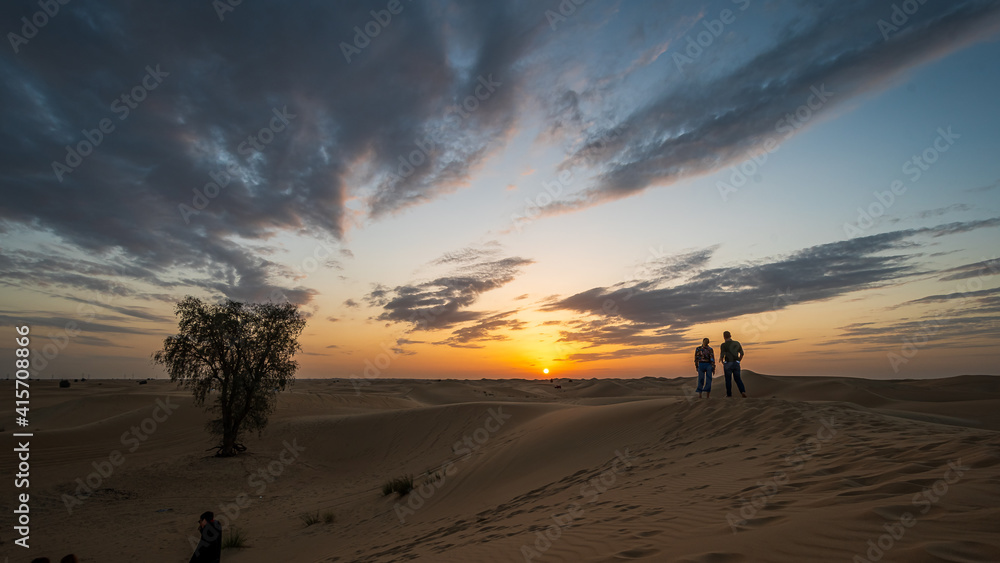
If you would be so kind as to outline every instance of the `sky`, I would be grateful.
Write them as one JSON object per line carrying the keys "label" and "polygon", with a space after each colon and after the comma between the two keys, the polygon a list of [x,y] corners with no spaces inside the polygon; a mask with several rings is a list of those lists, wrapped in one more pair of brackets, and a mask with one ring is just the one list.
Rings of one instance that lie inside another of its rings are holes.
{"label": "sky", "polygon": [[732,0],[675,2],[628,0],[496,1],[185,1],[167,2],[12,0],[0,5],[0,26],[7,40],[0,56],[0,145],[0,317],[10,333],[0,353],[14,358],[14,326],[31,327],[35,377],[166,377],[149,358],[177,328],[174,305],[180,299],[293,302],[306,316],[298,378],[693,377],[693,350],[707,336],[716,348],[728,329],[747,351],[742,368],[769,374],[909,378],[996,373],[996,341],[1000,333],[1000,110],[1000,2],[971,0],[831,1]]}

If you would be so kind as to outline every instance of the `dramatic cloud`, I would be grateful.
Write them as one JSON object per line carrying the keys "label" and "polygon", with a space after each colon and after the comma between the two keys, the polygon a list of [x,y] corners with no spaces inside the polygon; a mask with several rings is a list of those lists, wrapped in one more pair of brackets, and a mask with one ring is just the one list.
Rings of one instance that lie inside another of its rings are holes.
{"label": "dramatic cloud", "polygon": [[518,311],[509,311],[507,312],[499,313],[482,318],[474,324],[455,330],[449,338],[435,344],[445,344],[453,347],[482,348],[483,344],[476,344],[477,342],[509,340],[508,335],[496,333],[501,330],[523,330],[528,324],[510,317]]}
{"label": "dramatic cloud", "polygon": [[[593,288],[568,297],[553,299],[541,306],[540,310],[550,312],[569,311],[586,316],[571,329],[561,332],[562,341],[584,343],[588,346],[612,345],[658,349],[665,353],[690,344],[684,334],[694,325],[736,318],[745,315],[777,311],[793,305],[826,300],[861,290],[899,284],[926,273],[915,250],[920,244],[913,240],[921,236],[936,237],[994,225],[988,220],[887,233],[810,247],[770,261],[717,268],[705,268],[713,250],[702,251],[661,259],[662,267],[652,269],[649,277],[609,287]],[[994,289],[978,306],[992,311]],[[921,302],[937,301],[954,298],[950,295],[925,297]],[[974,293],[954,297],[980,297]]]}
{"label": "dramatic cloud", "polygon": [[543,310],[571,310],[579,312],[621,317],[627,321],[654,326],[674,326],[708,322],[785,307],[790,303],[826,299],[859,289],[898,281],[903,277],[918,272],[906,255],[880,255],[881,252],[902,249],[908,233],[896,232],[810,247],[771,263],[753,264],[724,268],[690,270],[684,282],[666,287],[659,287],[662,283],[676,279],[681,273],[673,269],[664,277],[657,277],[627,286],[591,289],[544,306]]}
{"label": "dramatic cloud", "polygon": [[[711,56],[695,61],[685,51],[689,44],[681,41],[671,47],[678,68],[689,71],[683,79],[657,90],[661,94],[639,107],[618,118],[593,112],[586,116],[578,100],[594,95],[568,90],[555,99],[565,107],[555,114],[569,115],[584,128],[586,136],[562,167],[585,167],[596,171],[594,185],[544,210],[551,214],[635,194],[653,185],[669,184],[685,177],[708,173],[726,165],[737,163],[777,145],[838,105],[857,95],[890,85],[893,79],[910,68],[989,37],[1000,29],[1000,4],[975,0],[924,4],[907,21],[905,31],[883,33],[875,23],[890,16],[894,2],[882,1],[808,2],[809,13],[796,12],[801,6],[786,2],[784,8],[794,14],[769,47],[746,61],[742,55],[716,43],[703,50],[716,49],[738,65]],[[607,112],[602,105],[595,112]]]}
{"label": "dramatic cloud", "polygon": [[514,280],[521,267],[531,264],[532,260],[516,257],[510,257],[497,260],[468,264],[450,274],[423,283],[399,286],[389,289],[378,285],[364,299],[372,306],[382,308],[384,312],[377,316],[377,320],[411,324],[415,330],[440,329],[483,318],[486,313],[466,309],[483,293],[500,287]]}
{"label": "dramatic cloud", "polygon": [[569,353],[565,359],[575,361],[593,361],[654,354],[665,354],[677,352],[690,348],[690,339],[679,330],[668,327],[659,327],[653,324],[632,322],[619,318],[604,318],[587,321],[578,321],[567,323],[572,329],[562,330],[558,342],[573,345],[581,345],[585,349],[609,345],[619,348],[603,352],[580,351]]}
{"label": "dramatic cloud", "polygon": [[[355,43],[355,29],[370,22],[372,5],[364,2],[251,2],[218,13],[213,4],[167,3],[141,6],[119,0],[66,4],[39,32],[0,60],[0,105],[3,109],[0,222],[5,233],[23,226],[53,234],[81,252],[130,270],[120,282],[167,280],[235,299],[309,301],[316,290],[290,285],[288,271],[263,257],[270,249],[259,244],[281,231],[336,241],[347,227],[344,206],[350,183],[375,217],[456,189],[491,149],[500,146],[512,125],[522,74],[515,68],[544,22],[540,8],[526,9],[518,2],[439,4],[411,3],[357,54],[341,46]],[[66,264],[57,283],[103,292],[102,279],[87,278],[88,263]],[[20,29],[20,18],[38,10],[37,2],[6,2],[0,9],[6,29]],[[19,278],[25,287],[47,266],[38,263]],[[469,54],[453,61],[454,48]],[[415,163],[401,170],[401,159]]]}
{"label": "dramatic cloud", "polygon": [[[122,0],[69,3],[31,38],[12,44],[13,53],[0,59],[2,128],[0,231],[46,233],[91,259],[65,262],[55,268],[20,257],[7,282],[28,288],[47,271],[59,270],[49,283],[98,292],[108,290],[109,279],[89,274],[97,267],[124,272],[117,283],[192,289],[241,300],[285,299],[304,305],[318,290],[295,285],[295,274],[279,264],[268,241],[281,232],[336,242],[358,217],[380,218],[467,185],[473,170],[506,144],[524,116],[544,115],[553,140],[576,146],[563,167],[586,166],[596,173],[596,184],[573,199],[547,206],[547,212],[623,196],[684,176],[710,171],[756,150],[765,139],[783,136],[775,125],[826,85],[837,103],[881,85],[908,68],[978,40],[997,28],[999,6],[979,0],[924,4],[903,30],[884,38],[873,22],[891,13],[892,2],[833,2],[783,5],[794,16],[781,21],[771,44],[743,59],[677,78],[672,67],[696,21],[710,15],[685,6],[584,4],[565,20],[553,22],[545,16],[550,4],[525,2],[408,2],[371,38],[357,33],[373,20],[369,2],[248,2],[220,12],[216,3],[167,2],[139,6]],[[0,19],[19,31],[21,17],[37,11],[37,2],[19,1],[0,6]],[[666,80],[663,88],[638,88],[631,82],[652,73]],[[701,69],[719,57],[706,57],[684,70]],[[344,211],[351,198],[364,206],[358,214]],[[592,40],[597,28],[607,34],[599,45]],[[608,55],[593,62],[586,49]],[[441,260],[474,260],[460,253]],[[720,39],[719,54],[732,52]]]}

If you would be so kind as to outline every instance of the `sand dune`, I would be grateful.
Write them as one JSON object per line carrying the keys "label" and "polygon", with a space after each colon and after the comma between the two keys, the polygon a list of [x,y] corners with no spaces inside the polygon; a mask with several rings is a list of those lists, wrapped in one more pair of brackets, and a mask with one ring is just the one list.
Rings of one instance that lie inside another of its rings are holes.
{"label": "sand dune", "polygon": [[[913,561],[1000,561],[1000,377],[970,376],[924,381],[876,381],[839,377],[788,377],[746,373],[751,399],[726,399],[720,380],[712,400],[692,398],[693,379],[502,381],[372,380],[360,388],[345,380],[298,381],[282,398],[265,434],[246,438],[250,451],[234,459],[217,459],[206,450],[214,443],[202,430],[209,416],[193,405],[189,393],[167,382],[90,381],[59,390],[53,382],[36,382],[32,414],[32,554],[14,545],[10,524],[4,527],[0,549],[12,562],[76,552],[83,561],[188,561],[197,514],[214,509],[227,526],[245,531],[250,548],[224,551],[224,562],[457,561],[683,561],[694,562]],[[384,480],[412,473],[418,488],[404,497],[381,495]],[[304,525],[302,514],[333,514],[335,522]],[[13,492],[9,490],[0,507],[11,520]],[[8,454],[0,463],[9,476],[13,461]]]}

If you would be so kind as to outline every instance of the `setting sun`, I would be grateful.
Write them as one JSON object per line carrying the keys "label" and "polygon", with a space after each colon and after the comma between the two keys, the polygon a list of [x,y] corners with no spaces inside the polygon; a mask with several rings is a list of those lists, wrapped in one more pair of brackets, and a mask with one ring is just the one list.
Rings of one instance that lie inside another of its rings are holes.
{"label": "setting sun", "polygon": [[544,374],[548,374],[549,373],[549,369],[548,368],[544,368],[543,371]]}

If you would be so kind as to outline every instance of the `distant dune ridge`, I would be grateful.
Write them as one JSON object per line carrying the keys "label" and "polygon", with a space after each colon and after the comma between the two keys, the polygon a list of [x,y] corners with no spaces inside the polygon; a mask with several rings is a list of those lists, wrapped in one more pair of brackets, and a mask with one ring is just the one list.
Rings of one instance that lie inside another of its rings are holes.
{"label": "distant dune ridge", "polygon": [[[789,562],[838,561],[974,562],[1000,561],[1000,376],[966,376],[935,380],[875,381],[851,378],[770,376],[744,371],[750,399],[726,398],[721,376],[710,400],[694,397],[695,378],[616,380],[372,380],[356,389],[349,380],[299,380],[282,397],[263,437],[247,436],[248,452],[232,459],[213,458],[204,425],[209,416],[173,383],[89,380],[61,390],[53,380],[32,383],[32,547],[30,557],[5,534],[0,549],[14,561],[74,552],[85,562],[188,561],[198,514],[212,509],[228,530],[239,527],[251,547],[223,551],[224,562],[432,561],[436,562],[581,561]],[[405,496],[381,494],[383,482],[411,474],[416,488]],[[333,514],[333,520],[304,525],[303,514]],[[13,495],[4,495],[0,506],[9,521]]]}

